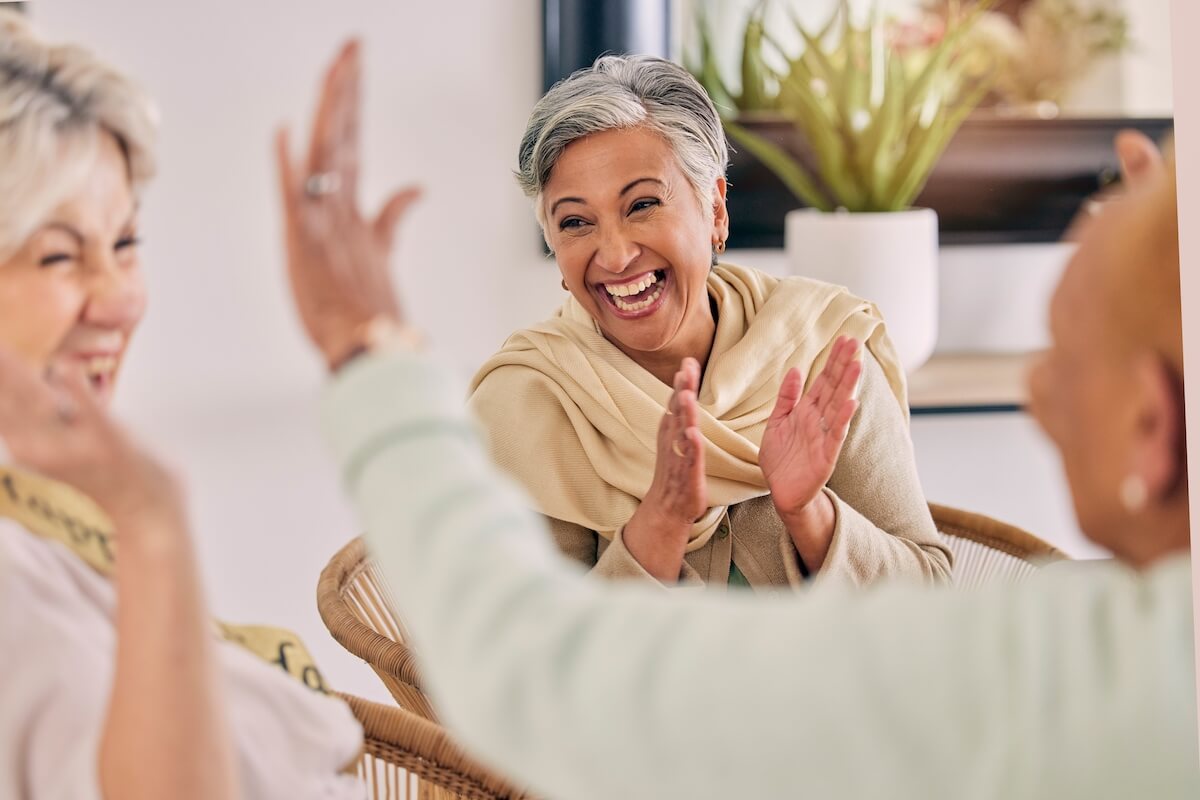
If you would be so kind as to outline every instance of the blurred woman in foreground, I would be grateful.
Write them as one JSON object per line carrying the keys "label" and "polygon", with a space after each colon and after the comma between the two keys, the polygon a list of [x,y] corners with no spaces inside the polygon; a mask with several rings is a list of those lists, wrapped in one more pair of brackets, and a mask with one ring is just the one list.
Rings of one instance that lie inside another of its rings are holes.
{"label": "blurred woman in foreground", "polygon": [[46,798],[326,798],[362,796],[362,785],[339,771],[359,753],[361,732],[344,704],[310,690],[233,642],[217,639],[203,596],[180,485],[112,423],[104,412],[147,301],[138,252],[139,194],[153,175],[155,120],[148,100],[131,82],[83,49],[42,42],[14,13],[0,10],[0,438],[19,467],[0,457],[0,798]]}

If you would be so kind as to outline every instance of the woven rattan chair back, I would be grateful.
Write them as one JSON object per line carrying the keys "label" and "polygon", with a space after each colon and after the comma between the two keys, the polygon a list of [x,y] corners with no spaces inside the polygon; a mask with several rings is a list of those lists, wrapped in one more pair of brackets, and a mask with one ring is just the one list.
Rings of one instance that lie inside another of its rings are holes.
{"label": "woven rattan chair back", "polygon": [[1028,532],[986,516],[949,507],[930,504],[933,519],[944,541],[953,554],[954,562],[952,573],[953,584],[958,587],[971,588],[994,582],[1015,582],[1023,580],[1048,563],[1064,560],[1068,557],[1056,548]]}
{"label": "woven rattan chair back", "polygon": [[358,775],[367,786],[367,797],[371,800],[511,800],[531,797],[514,788],[479,764],[462,750],[439,725],[402,708],[383,705],[350,695],[342,695],[364,728],[364,751],[357,764]]}
{"label": "woven rattan chair back", "polygon": [[334,639],[350,652],[368,663],[377,674],[400,706],[428,720],[436,721],[436,716],[424,692],[414,657],[408,645],[409,637],[394,608],[384,581],[367,555],[362,539],[357,537],[335,554],[320,576],[318,587],[318,607],[321,617]]}

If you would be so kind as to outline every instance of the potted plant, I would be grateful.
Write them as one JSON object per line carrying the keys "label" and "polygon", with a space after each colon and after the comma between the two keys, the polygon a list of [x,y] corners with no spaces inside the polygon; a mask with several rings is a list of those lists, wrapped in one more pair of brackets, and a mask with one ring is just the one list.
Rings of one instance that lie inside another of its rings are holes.
{"label": "potted plant", "polygon": [[[711,35],[701,18],[700,65],[694,70],[715,98],[732,141],[767,165],[805,207],[787,213],[784,242],[793,272],[843,285],[881,307],[905,368],[914,369],[931,356],[937,336],[937,215],[931,210],[911,207],[953,134],[991,87],[991,73],[966,69],[959,53],[963,38],[990,3],[985,0],[944,19],[924,16],[921,23],[905,25],[882,19],[874,7],[863,23],[855,22],[847,0],[840,0],[828,22],[811,32],[792,14],[791,24],[804,48],[797,54],[789,54],[767,27],[765,0],[752,10],[743,37],[741,94],[729,92],[713,64]],[[744,123],[748,117],[738,103],[749,91],[760,109],[771,110],[786,119],[801,147],[770,137]],[[770,66],[771,55],[781,67]]]}

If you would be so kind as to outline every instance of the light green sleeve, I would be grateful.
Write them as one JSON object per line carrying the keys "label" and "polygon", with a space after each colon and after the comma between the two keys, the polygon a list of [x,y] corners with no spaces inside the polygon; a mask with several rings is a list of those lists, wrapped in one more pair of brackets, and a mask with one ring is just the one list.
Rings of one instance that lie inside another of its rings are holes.
{"label": "light green sleeve", "polygon": [[391,355],[359,358],[328,388],[325,424],[376,558],[412,631],[437,706],[468,748],[549,796],[579,798],[932,798],[1199,797],[1188,563],[1179,559],[1142,577],[1115,568],[1044,577],[1017,588],[968,595],[896,584],[860,594],[832,585],[805,593],[706,595],[584,580],[582,568],[559,555],[524,498],[489,466],[448,373],[416,356]]}

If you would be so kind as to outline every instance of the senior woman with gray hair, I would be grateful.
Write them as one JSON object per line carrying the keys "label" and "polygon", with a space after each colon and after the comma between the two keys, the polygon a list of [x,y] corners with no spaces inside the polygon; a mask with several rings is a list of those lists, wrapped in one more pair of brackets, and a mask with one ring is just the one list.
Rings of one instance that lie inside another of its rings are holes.
{"label": "senior woman with gray hair", "polygon": [[679,66],[657,58],[607,56],[556,85],[536,104],[520,147],[518,175],[571,295],[552,319],[515,333],[474,378],[469,405],[487,429],[492,457],[524,486],[548,520],[559,548],[601,575],[690,584],[796,586],[815,573],[862,585],[891,575],[938,582],[950,572],[949,554],[940,544],[918,480],[908,434],[905,380],[876,308],[837,287],[801,278],[780,279],[720,261],[730,229],[725,199],[727,146],[717,111],[698,83]]}

